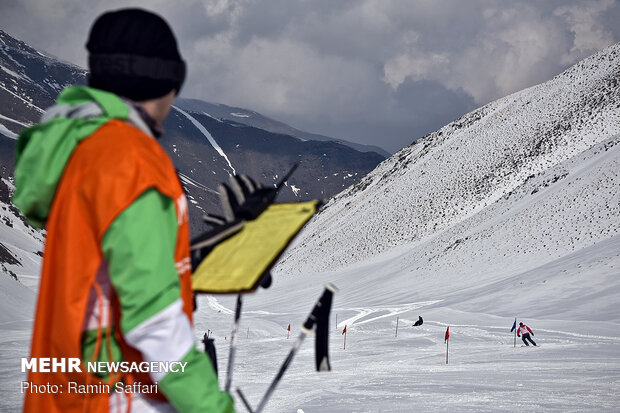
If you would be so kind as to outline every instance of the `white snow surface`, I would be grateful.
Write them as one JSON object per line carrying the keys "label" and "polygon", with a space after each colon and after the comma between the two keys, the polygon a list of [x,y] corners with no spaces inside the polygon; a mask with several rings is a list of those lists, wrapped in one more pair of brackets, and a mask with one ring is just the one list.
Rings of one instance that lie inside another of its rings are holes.
{"label": "white snow surface", "polygon": [[247,118],[251,117],[251,114],[243,113],[230,113],[230,115],[241,118]]}
{"label": "white snow surface", "polygon": [[30,78],[23,74],[20,74],[9,69],[2,65],[0,65],[0,70],[2,70],[7,73],[13,77],[24,80],[32,81]]}
{"label": "white snow surface", "polygon": [[236,171],[226,154],[213,137],[205,127],[193,117],[189,114],[176,106],[173,106],[177,111],[184,115],[187,119],[191,121],[194,125],[207,139],[216,151],[225,159],[232,171],[232,175],[236,175]]}
{"label": "white snow surface", "polygon": [[18,134],[14,133],[3,124],[1,122],[3,120],[5,120],[11,123],[20,125],[24,127],[27,127],[32,126],[24,123],[0,114],[0,133],[1,134],[12,139],[16,139],[18,138]]}
{"label": "white snow surface", "polygon": [[24,98],[24,97],[18,95],[9,90],[1,84],[0,83],[0,88],[4,89],[6,92],[12,95],[23,102],[23,104],[24,104],[31,107],[35,109],[39,112],[41,113],[45,113],[45,111]]}
{"label": "white snow surface", "polygon": [[0,134],[12,139],[17,139],[18,135],[11,131],[7,128],[1,123],[0,124]]}
{"label": "white snow surface", "polygon": [[[620,193],[620,105],[620,45],[616,45],[580,63],[549,82],[486,105],[394,155],[354,187],[337,196],[309,225],[275,271],[272,287],[244,297],[233,376],[233,389],[240,387],[254,408],[280,367],[326,282],[332,282],[341,290],[334,298],[330,328],[330,372],[315,373],[313,335],[307,337],[266,407],[266,412],[402,412],[423,411],[492,412],[535,411],[568,412],[617,412],[620,401]],[[2,274],[2,292],[13,301],[1,300],[0,411],[18,410],[21,406],[19,362],[28,352],[35,284],[28,288]],[[195,317],[196,342],[210,329],[217,344],[221,386],[225,381],[235,296],[200,296]],[[510,331],[515,317],[532,327],[538,347],[522,347]],[[445,330],[450,326],[449,361],[446,365]],[[411,327],[420,314],[426,322],[420,327]],[[17,234],[3,232],[1,238],[9,237],[17,245]],[[246,411],[235,392],[236,411]],[[346,350],[340,332],[347,325]]]}
{"label": "white snow surface", "polygon": [[25,123],[16,120],[12,118],[4,116],[5,115],[0,114],[0,119],[3,119],[8,121],[14,123],[18,124],[24,127],[28,127],[33,125]]}
{"label": "white snow surface", "polygon": [[218,192],[195,180],[182,173],[178,172],[178,175],[181,181],[184,186],[191,186],[199,188],[212,193],[214,194],[218,194]]}
{"label": "white snow surface", "polygon": [[300,188],[294,185],[292,185],[290,186],[292,191],[295,195],[296,196],[297,196],[300,190]]}

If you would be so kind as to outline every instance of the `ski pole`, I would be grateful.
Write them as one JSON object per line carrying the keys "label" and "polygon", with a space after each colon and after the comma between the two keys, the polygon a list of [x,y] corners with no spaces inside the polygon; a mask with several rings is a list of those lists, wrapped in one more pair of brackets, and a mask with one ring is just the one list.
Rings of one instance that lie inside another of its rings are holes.
{"label": "ski pole", "polygon": [[303,324],[301,328],[301,332],[278,372],[265,393],[256,410],[252,410],[240,389],[236,389],[242,401],[250,413],[260,413],[263,409],[280,381],[306,336],[311,332],[315,325],[322,307],[327,303],[331,303],[331,297],[339,290],[333,284],[329,283],[325,286],[323,293],[313,308],[312,312]]}
{"label": "ski pole", "polygon": [[276,376],[267,390],[254,413],[259,413],[262,411],[275,389],[290,364],[305,338],[307,334],[304,327],[302,327],[302,332],[301,332],[281,367]]}
{"label": "ski pole", "polygon": [[292,175],[298,167],[300,163],[296,162],[292,167],[285,175],[281,180],[276,186],[276,192],[280,192],[279,191]]}
{"label": "ski pole", "polygon": [[236,341],[242,304],[241,294],[238,294],[235,312],[235,316],[231,338],[230,345],[229,355],[227,367],[227,373],[225,387],[225,391],[229,393],[230,389],[232,380],[232,372],[234,363],[234,359],[236,350]]}

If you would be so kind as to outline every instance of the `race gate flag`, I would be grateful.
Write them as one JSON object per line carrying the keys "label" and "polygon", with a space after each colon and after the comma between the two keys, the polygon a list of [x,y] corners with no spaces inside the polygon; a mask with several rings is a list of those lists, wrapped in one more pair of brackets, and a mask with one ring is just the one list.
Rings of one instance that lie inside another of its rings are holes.
{"label": "race gate flag", "polygon": [[510,331],[511,332],[512,332],[516,329],[517,325],[517,319],[515,318],[513,325]]}
{"label": "race gate flag", "polygon": [[446,353],[446,364],[448,364],[448,354],[449,338],[450,336],[449,331],[449,327],[448,325],[445,335]]}

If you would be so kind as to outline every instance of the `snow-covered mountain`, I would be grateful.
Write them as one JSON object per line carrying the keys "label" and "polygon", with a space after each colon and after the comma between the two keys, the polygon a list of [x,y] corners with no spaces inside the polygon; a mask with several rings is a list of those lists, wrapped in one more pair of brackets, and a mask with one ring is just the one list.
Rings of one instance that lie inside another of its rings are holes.
{"label": "snow-covered mountain", "polygon": [[357,184],[334,197],[304,231],[297,245],[279,267],[282,273],[313,273],[354,265],[390,250],[400,250],[408,271],[400,277],[414,283],[424,278],[441,276],[438,268],[452,268],[449,280],[467,284],[472,277],[506,277],[514,274],[505,270],[506,263],[520,263],[519,271],[527,270],[541,259],[550,262],[615,237],[620,227],[619,157],[620,111],[620,45],[616,44],[572,67],[551,80],[496,101],[468,114],[405,148],[381,164]]}
{"label": "snow-covered mountain", "polygon": [[25,43],[12,37],[0,29],[0,135],[15,137],[16,133],[38,121],[45,109],[53,104],[58,94],[64,87],[74,84],[81,84],[85,82],[86,71],[76,66],[56,60],[34,49]]}
{"label": "snow-covered mountain", "polygon": [[[174,161],[180,173],[191,202],[190,216],[192,231],[202,231],[201,218],[205,211],[218,211],[219,204],[214,190],[234,172],[247,174],[266,185],[275,184],[296,162],[301,163],[298,172],[289,179],[288,186],[280,194],[280,201],[328,198],[359,180],[386,157],[370,148],[356,145],[341,140],[303,132],[249,110],[193,100],[179,99],[164,125],[166,132],[161,142]],[[52,105],[59,92],[68,85],[85,83],[86,71],[76,66],[62,62],[43,54],[0,30],[0,176],[10,177],[14,168],[13,155],[16,135],[24,128],[37,122],[46,108]]]}

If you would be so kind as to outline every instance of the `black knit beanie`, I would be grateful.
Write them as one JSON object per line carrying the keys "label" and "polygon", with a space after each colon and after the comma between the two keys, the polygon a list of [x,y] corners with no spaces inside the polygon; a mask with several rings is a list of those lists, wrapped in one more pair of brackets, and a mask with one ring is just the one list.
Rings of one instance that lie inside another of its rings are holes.
{"label": "black knit beanie", "polygon": [[186,66],[179,53],[174,35],[165,20],[153,13],[140,9],[124,9],[104,13],[93,24],[86,47],[89,53],[88,61],[90,72],[88,80],[90,86],[111,92],[138,102],[162,97],[174,89],[179,93],[185,78]]}

